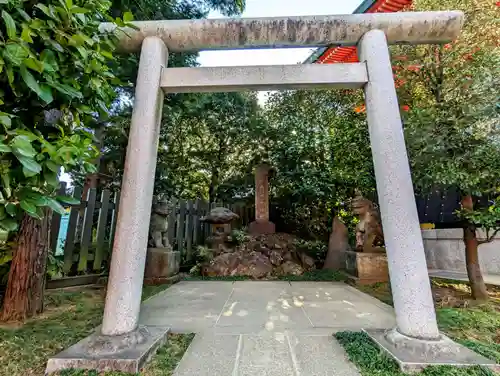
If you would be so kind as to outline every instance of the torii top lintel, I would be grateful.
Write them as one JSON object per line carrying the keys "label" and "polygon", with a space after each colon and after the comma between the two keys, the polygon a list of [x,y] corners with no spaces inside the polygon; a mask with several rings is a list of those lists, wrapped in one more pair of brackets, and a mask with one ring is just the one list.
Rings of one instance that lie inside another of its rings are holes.
{"label": "torii top lintel", "polygon": [[452,41],[459,35],[464,19],[463,11],[439,11],[437,12],[416,12],[361,14],[268,18],[208,19],[188,20],[142,21],[133,22],[138,29],[117,30],[116,24],[102,23],[100,29],[104,32],[117,32],[120,39],[119,49],[128,52],[140,51],[142,41],[149,36],[157,36],[163,40],[170,51],[174,52],[189,51],[232,49],[307,47],[315,47],[337,45],[355,45],[368,30],[377,29],[384,31],[390,44],[412,44],[445,43]]}

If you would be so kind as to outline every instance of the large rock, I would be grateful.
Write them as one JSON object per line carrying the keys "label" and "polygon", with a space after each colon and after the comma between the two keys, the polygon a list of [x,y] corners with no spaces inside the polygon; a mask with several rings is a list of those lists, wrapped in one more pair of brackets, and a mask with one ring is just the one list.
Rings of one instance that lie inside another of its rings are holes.
{"label": "large rock", "polygon": [[210,263],[201,266],[202,275],[209,276],[247,276],[258,279],[284,275],[301,275],[305,271],[315,269],[315,263],[314,259],[307,255],[297,251],[295,246],[296,238],[289,234],[279,234],[260,235],[256,237],[249,237],[249,240],[233,249],[225,247],[219,255],[217,251],[215,256]]}

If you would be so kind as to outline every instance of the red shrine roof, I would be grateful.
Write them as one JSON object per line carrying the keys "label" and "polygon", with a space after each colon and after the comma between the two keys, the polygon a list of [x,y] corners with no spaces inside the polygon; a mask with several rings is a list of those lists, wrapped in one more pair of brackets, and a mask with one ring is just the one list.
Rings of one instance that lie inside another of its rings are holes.
{"label": "red shrine roof", "polygon": [[[305,63],[317,63],[322,64],[348,62],[358,62],[356,47],[352,46],[339,46],[337,47],[328,47],[319,49],[308,58]],[[352,13],[380,13],[397,12],[412,4],[412,0],[366,0]]]}

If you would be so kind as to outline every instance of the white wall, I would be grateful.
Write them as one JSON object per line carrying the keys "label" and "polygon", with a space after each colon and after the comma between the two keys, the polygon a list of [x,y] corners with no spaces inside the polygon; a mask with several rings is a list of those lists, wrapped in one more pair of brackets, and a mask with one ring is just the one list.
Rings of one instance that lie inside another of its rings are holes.
{"label": "white wall", "polygon": [[[438,229],[434,230],[422,230],[428,269],[438,269],[452,271],[466,272],[465,259],[465,252],[463,240],[463,229]],[[493,274],[500,275],[500,234],[499,233],[491,243],[486,243],[479,246],[479,255],[481,271],[485,274]],[[484,233],[478,229],[478,236],[480,239],[484,238]]]}

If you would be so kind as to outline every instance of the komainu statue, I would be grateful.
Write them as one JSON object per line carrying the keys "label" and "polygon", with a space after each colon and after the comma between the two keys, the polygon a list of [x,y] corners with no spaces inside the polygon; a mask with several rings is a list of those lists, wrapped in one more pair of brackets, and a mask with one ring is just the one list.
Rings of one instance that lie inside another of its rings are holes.
{"label": "komainu statue", "polygon": [[352,208],[353,214],[357,216],[360,222],[356,225],[356,243],[355,250],[361,252],[381,252],[385,251],[384,246],[384,237],[379,213],[373,202],[362,196],[361,192],[356,191],[356,194],[352,201]]}
{"label": "komainu statue", "polygon": [[171,249],[171,246],[168,240],[168,217],[173,209],[173,207],[169,201],[165,199],[159,199],[155,198],[153,202],[152,209],[150,224],[149,235],[150,233],[149,245],[155,248],[166,248]]}

